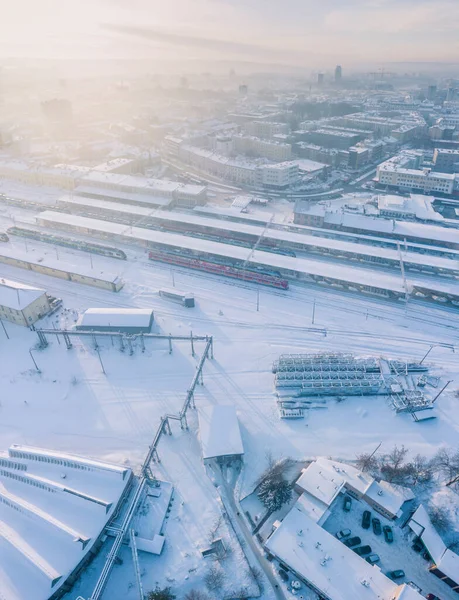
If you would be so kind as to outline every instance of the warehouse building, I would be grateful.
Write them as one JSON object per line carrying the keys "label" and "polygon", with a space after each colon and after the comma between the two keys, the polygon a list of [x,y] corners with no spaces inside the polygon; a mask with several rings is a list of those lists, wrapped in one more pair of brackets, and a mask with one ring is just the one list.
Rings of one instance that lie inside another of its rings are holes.
{"label": "warehouse building", "polygon": [[0,281],[0,319],[24,326],[30,326],[51,311],[50,299],[46,294],[45,290],[2,278]]}
{"label": "warehouse building", "polygon": [[132,334],[150,333],[154,319],[153,310],[149,309],[97,308],[89,308],[80,317],[76,325],[76,329],[82,331],[117,332]]}

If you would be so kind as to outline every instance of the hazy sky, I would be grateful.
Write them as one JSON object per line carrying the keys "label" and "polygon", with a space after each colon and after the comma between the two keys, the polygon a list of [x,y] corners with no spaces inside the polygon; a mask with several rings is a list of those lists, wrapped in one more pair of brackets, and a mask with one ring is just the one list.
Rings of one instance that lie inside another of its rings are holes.
{"label": "hazy sky", "polygon": [[[0,56],[81,57],[131,57],[138,54],[155,59],[216,58],[275,61],[315,67],[364,62],[417,61],[459,61],[459,0],[60,0],[0,0],[2,7],[0,23]],[[101,23],[152,28],[151,39],[120,34],[101,29]]]}

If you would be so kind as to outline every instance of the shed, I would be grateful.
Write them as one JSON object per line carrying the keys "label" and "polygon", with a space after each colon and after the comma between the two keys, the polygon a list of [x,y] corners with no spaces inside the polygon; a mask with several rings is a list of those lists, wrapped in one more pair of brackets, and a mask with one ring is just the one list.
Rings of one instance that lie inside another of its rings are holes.
{"label": "shed", "polygon": [[237,457],[241,458],[244,452],[236,410],[234,406],[226,405],[222,406],[208,406],[199,409],[199,427],[202,450],[202,454],[204,461],[213,458],[233,458]]}
{"label": "shed", "polygon": [[119,332],[132,334],[149,333],[154,319],[153,310],[149,309],[99,308],[89,308],[80,317],[76,325],[76,330],[86,331]]}

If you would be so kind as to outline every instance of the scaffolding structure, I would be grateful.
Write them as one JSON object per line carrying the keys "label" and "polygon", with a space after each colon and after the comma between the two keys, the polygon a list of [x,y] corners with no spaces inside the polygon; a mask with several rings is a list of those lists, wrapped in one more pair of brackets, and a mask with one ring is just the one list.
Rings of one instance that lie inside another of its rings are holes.
{"label": "scaffolding structure", "polygon": [[281,355],[278,360],[274,362],[272,369],[273,373],[311,371],[323,372],[334,371],[350,372],[355,371],[370,373],[380,373],[380,366],[378,361],[375,357],[363,358],[356,358],[352,354],[330,353],[322,354],[289,354]]}
{"label": "scaffolding structure", "polygon": [[272,367],[275,374],[275,384],[278,394],[280,407],[287,408],[285,396],[289,394],[293,398],[307,397],[365,395],[373,395],[386,392],[386,388],[379,362],[375,357],[356,358],[352,354],[336,353],[322,353],[318,354],[282,354]]}
{"label": "scaffolding structure", "polygon": [[417,389],[405,389],[400,392],[392,393],[391,396],[391,401],[393,406],[397,413],[402,412],[412,412],[429,409],[432,407],[432,401],[426,397],[422,391]]}
{"label": "scaffolding structure", "polygon": [[428,367],[416,362],[412,362],[397,360],[389,360],[388,363],[391,373],[398,375],[406,375],[413,372],[428,372]]}

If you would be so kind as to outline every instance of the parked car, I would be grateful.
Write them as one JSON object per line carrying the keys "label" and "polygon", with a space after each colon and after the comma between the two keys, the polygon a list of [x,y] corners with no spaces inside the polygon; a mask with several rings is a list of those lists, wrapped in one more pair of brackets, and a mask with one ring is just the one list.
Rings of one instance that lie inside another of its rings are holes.
{"label": "parked car", "polygon": [[354,547],[354,552],[360,556],[362,556],[366,554],[370,554],[372,551],[371,547],[369,545],[366,545],[355,548]]}
{"label": "parked car", "polygon": [[373,565],[380,560],[380,558],[378,554],[373,553],[368,556],[367,556],[365,560],[371,565]]}
{"label": "parked car", "polygon": [[382,531],[381,522],[378,518],[373,518],[372,521],[373,533],[374,531],[375,535],[381,535]]}
{"label": "parked car", "polygon": [[349,496],[345,496],[344,498],[343,507],[344,511],[348,512],[351,510],[352,502],[351,498]]}
{"label": "parked car", "polygon": [[350,536],[351,534],[351,530],[349,529],[345,529],[336,533],[336,537],[340,540],[341,540]]}
{"label": "parked car", "polygon": [[367,510],[366,509],[363,513],[362,520],[362,527],[365,529],[369,529],[371,521],[371,512]]}
{"label": "parked car", "polygon": [[431,593],[428,593],[426,597],[427,599],[428,600],[439,600],[441,599],[437,596]]}
{"label": "parked car", "polygon": [[385,541],[388,543],[393,543],[394,540],[392,528],[389,526],[385,525],[383,528],[384,538],[385,536]]}
{"label": "parked car", "polygon": [[416,541],[412,544],[412,548],[416,553],[420,553],[423,549],[423,545],[420,541]]}
{"label": "parked car", "polygon": [[361,538],[357,536],[346,539],[343,543],[348,547],[351,547],[359,545],[361,542]]}
{"label": "parked car", "polygon": [[393,580],[401,578],[405,576],[405,572],[403,570],[399,569],[397,570],[395,570],[387,572],[387,576],[391,579],[393,579]]}
{"label": "parked car", "polygon": [[289,581],[289,577],[287,573],[282,569],[279,569],[278,572],[280,577],[284,582],[288,582]]}

